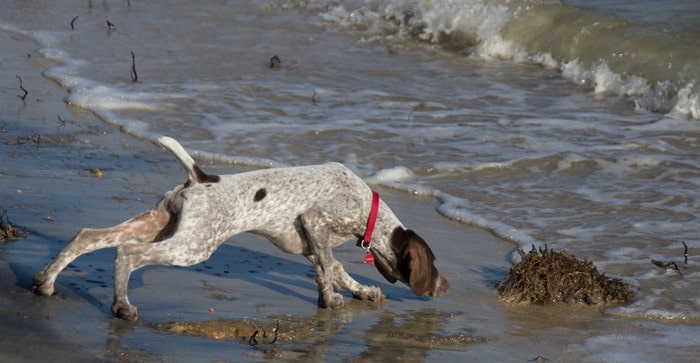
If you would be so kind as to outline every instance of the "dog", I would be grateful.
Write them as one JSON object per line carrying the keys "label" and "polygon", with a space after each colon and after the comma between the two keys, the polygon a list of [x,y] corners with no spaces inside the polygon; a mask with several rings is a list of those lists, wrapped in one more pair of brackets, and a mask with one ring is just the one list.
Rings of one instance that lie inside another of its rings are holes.
{"label": "dog", "polygon": [[[133,271],[149,265],[190,266],[207,260],[224,241],[237,233],[248,232],[264,236],[284,252],[304,255],[315,267],[319,307],[335,309],[344,307],[344,298],[337,291],[344,288],[356,299],[382,302],[387,298],[378,287],[362,285],[353,279],[333,256],[332,248],[354,239],[367,250],[367,254],[381,274],[390,282],[402,281],[417,295],[442,296],[449,287],[448,281],[440,274],[434,264],[435,256],[426,242],[412,230],[406,229],[384,202],[373,198],[373,192],[361,178],[339,163],[283,168],[265,169],[235,174],[217,176],[204,173],[180,144],[174,139],[164,136],[158,141],[176,156],[187,172],[187,181],[171,190],[151,209],[114,227],[102,229],[83,228],[48,265],[34,275],[33,292],[47,297],[54,293],[54,284],[59,273],[79,256],[103,248],[116,247],[113,313],[121,319],[138,320],[137,310],[128,299],[128,282]],[[374,235],[373,241],[363,241],[366,232]]]}

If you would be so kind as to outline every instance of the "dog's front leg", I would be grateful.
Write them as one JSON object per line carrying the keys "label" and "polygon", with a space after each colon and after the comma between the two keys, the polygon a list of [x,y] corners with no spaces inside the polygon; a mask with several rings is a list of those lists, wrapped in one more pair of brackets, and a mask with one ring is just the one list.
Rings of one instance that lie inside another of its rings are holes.
{"label": "dog's front leg", "polygon": [[327,225],[328,219],[321,210],[312,210],[302,215],[300,219],[303,226],[311,253],[307,258],[315,265],[316,271],[316,281],[318,285],[318,307],[336,309],[344,307],[344,301],[342,295],[334,291],[334,264],[338,262],[333,257],[330,239],[330,230]]}
{"label": "dog's front leg", "polygon": [[347,273],[341,263],[336,260],[333,267],[334,269],[334,284],[337,289],[344,289],[352,293],[353,298],[364,301],[382,302],[386,300],[386,296],[382,292],[380,288],[375,286],[368,286],[360,284]]}

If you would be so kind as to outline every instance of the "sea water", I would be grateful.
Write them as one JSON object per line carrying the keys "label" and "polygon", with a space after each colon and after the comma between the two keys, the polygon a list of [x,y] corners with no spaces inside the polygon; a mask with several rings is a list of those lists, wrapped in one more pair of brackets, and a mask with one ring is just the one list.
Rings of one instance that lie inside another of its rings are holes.
{"label": "sea water", "polygon": [[[35,39],[40,49],[37,55],[56,62],[43,73],[66,89],[66,102],[87,109],[134,136],[154,140],[162,134],[173,136],[202,161],[231,163],[254,168],[340,161],[372,183],[437,198],[442,216],[486,229],[517,246],[546,245],[590,259],[606,273],[631,283],[639,293],[635,304],[606,310],[607,314],[621,318],[661,322],[676,327],[660,337],[656,348],[646,345],[653,335],[594,336],[574,348],[590,353],[589,361],[656,356],[649,349],[691,348],[700,331],[700,264],[698,235],[700,166],[700,4],[694,1],[516,1],[438,0],[92,1],[1,1],[0,31]],[[660,269],[649,260],[675,261],[680,271]],[[632,351],[610,349],[621,342],[633,347]],[[281,67],[270,68],[272,56],[281,58]],[[14,75],[3,74],[3,83],[16,83]],[[688,246],[687,264],[683,243]]]}

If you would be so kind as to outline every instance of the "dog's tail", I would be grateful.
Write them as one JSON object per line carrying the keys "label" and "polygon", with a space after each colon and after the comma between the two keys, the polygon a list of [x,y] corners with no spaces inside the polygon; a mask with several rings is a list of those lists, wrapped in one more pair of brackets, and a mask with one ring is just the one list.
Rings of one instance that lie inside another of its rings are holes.
{"label": "dog's tail", "polygon": [[185,184],[186,187],[195,185],[197,183],[205,183],[203,182],[211,183],[219,181],[219,176],[213,175],[208,175],[199,168],[194,160],[178,142],[174,139],[166,136],[163,136],[158,139],[159,143],[171,151],[181,163],[184,167],[188,175],[188,180]]}

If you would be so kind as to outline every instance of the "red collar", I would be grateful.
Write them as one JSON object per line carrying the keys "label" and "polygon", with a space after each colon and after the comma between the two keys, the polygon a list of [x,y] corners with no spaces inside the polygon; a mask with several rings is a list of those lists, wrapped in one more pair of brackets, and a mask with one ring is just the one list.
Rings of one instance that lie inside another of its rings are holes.
{"label": "red collar", "polygon": [[370,246],[372,234],[374,229],[378,213],[379,201],[379,195],[376,191],[372,191],[372,204],[369,216],[365,233],[362,239],[359,244],[359,246],[366,250],[365,263],[370,264],[374,263],[374,256],[370,252]]}

